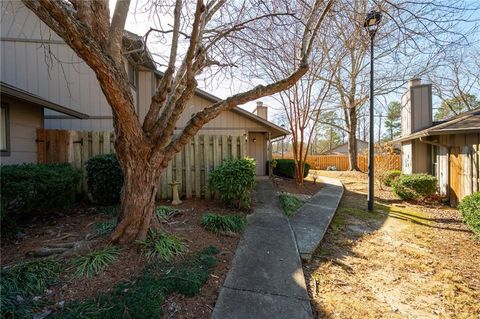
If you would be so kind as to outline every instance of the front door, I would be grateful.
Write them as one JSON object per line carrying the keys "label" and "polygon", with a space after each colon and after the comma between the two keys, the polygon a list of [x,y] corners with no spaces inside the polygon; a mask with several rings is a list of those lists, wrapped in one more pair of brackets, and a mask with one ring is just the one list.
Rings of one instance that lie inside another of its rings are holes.
{"label": "front door", "polygon": [[265,133],[258,133],[250,132],[248,138],[248,151],[249,157],[256,159],[256,175],[265,175],[266,167],[266,150]]}

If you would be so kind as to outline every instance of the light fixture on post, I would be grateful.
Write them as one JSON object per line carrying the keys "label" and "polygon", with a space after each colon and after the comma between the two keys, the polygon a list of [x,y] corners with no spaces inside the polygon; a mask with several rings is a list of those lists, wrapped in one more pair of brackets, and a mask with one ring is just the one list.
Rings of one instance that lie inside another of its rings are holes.
{"label": "light fixture on post", "polygon": [[368,186],[368,211],[373,211],[374,207],[374,81],[374,38],[378,29],[379,24],[381,20],[382,16],[380,12],[375,10],[372,10],[367,14],[365,19],[364,26],[368,33],[370,38],[370,51],[371,55],[370,64],[370,102],[369,115],[370,119],[369,136],[369,151],[368,174],[369,185]]}

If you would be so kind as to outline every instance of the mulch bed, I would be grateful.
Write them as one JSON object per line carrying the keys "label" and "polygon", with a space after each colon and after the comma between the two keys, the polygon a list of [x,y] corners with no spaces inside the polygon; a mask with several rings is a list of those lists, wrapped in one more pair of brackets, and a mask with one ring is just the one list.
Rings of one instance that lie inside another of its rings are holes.
{"label": "mulch bed", "polygon": [[[246,214],[247,213],[225,209],[217,200],[185,200],[181,205],[175,206],[182,211],[161,226],[166,230],[182,238],[188,246],[189,253],[195,253],[210,245],[219,247],[218,263],[207,282],[203,287],[198,295],[192,298],[187,298],[181,295],[170,295],[165,304],[165,318],[208,318],[213,308],[221,286],[225,278],[238,243],[242,234],[229,236],[216,235],[206,231],[201,225],[201,217],[206,212]],[[10,240],[2,240],[1,251],[2,258],[1,263],[2,267],[23,261],[33,259],[26,254],[40,247],[46,243],[63,243],[81,240],[89,233],[93,233],[97,222],[112,219],[109,215],[98,213],[97,207],[87,207],[83,206],[70,209],[62,214],[34,220],[25,226],[18,237]],[[49,289],[50,300],[55,302],[76,300],[81,301],[112,290],[120,282],[133,279],[140,274],[148,261],[141,253],[137,244],[122,246],[122,251],[117,261],[112,265],[106,268],[104,272],[91,278],[74,279],[71,275],[72,271],[67,271],[61,276],[58,284]],[[109,244],[109,235],[90,241],[87,249],[101,249]],[[170,205],[166,201],[157,203],[159,205]]]}

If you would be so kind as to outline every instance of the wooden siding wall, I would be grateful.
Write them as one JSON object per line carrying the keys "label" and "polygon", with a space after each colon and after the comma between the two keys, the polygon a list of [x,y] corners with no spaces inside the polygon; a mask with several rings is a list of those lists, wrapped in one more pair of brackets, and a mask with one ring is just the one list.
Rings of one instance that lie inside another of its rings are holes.
{"label": "wooden siding wall", "polygon": [[[467,134],[443,135],[438,137],[438,142],[449,147],[439,147],[439,153],[437,157],[438,168],[436,174],[439,179],[439,186],[441,194],[449,196],[452,206],[456,206],[464,197],[480,190],[480,133]],[[458,162],[459,166],[456,170],[458,174],[452,174],[452,154],[458,152]],[[451,184],[453,178],[455,186]]]}
{"label": "wooden siding wall", "polygon": [[12,164],[35,163],[36,159],[36,149],[35,140],[36,134],[35,129],[42,126],[43,116],[42,108],[29,104],[24,103],[16,100],[2,97],[2,104],[8,108],[7,128],[8,132],[10,150],[9,155],[3,155],[0,158],[0,163],[5,165]]}
{"label": "wooden siding wall", "polygon": [[[157,198],[167,199],[172,197],[170,182],[177,181],[181,183],[181,194],[187,198],[196,197],[212,198],[213,194],[209,191],[208,184],[209,172],[220,165],[223,160],[228,159],[245,157],[247,153],[247,142],[243,136],[219,136],[199,135],[194,137],[170,163],[162,175]],[[114,134],[109,131],[99,132],[56,130],[43,129],[39,128],[37,132],[37,163],[45,163],[68,162],[84,171],[85,164],[88,159],[96,155],[114,153]],[[84,180],[82,188],[86,188]]]}
{"label": "wooden siding wall", "polygon": [[[307,158],[307,163],[310,164],[312,169],[324,170],[331,166],[335,166],[337,170],[342,171],[348,170],[349,164],[348,155],[308,155]],[[401,160],[400,155],[376,155],[375,158],[375,168],[381,167],[388,170],[401,170]],[[359,169],[363,172],[368,172],[368,156],[359,155],[357,158]],[[273,154],[273,158],[279,159],[282,156],[279,154]],[[292,154],[284,154],[284,158],[293,158]]]}

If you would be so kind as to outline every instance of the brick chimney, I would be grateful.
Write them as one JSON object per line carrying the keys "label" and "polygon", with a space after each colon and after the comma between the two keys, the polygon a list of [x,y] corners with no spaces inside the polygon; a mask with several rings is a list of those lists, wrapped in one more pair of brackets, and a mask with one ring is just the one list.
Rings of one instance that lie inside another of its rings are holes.
{"label": "brick chimney", "polygon": [[258,116],[266,120],[268,120],[268,110],[267,106],[263,105],[263,102],[259,101],[257,101],[257,105],[255,110],[254,113]]}

